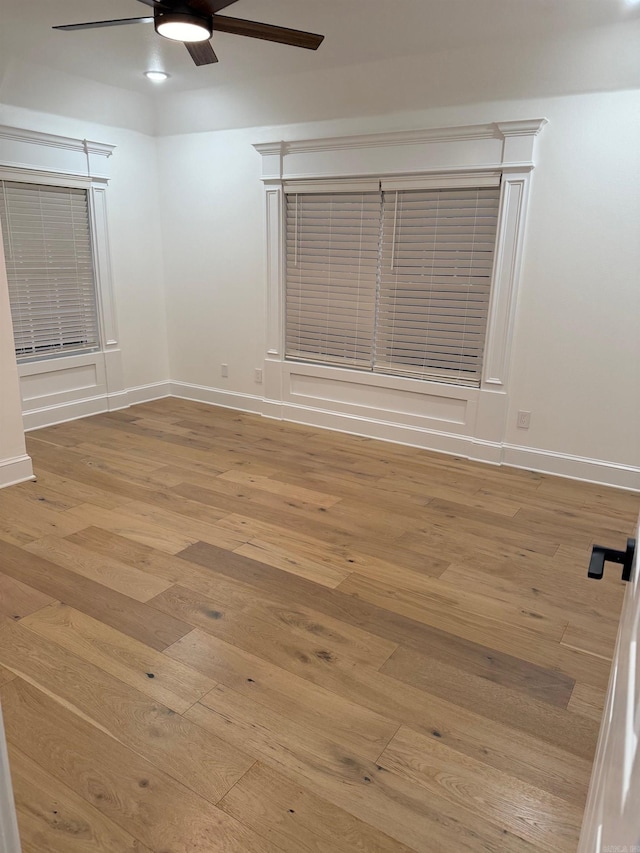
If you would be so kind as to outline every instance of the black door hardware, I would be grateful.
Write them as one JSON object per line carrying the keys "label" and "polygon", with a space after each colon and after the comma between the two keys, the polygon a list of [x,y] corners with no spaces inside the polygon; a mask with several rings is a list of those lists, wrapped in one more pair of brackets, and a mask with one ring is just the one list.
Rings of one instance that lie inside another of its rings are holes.
{"label": "black door hardware", "polygon": [[591,557],[588,570],[588,577],[594,579],[602,579],[604,570],[604,563],[608,561],[623,565],[622,576],[622,581],[630,581],[633,560],[635,555],[636,539],[629,538],[627,541],[626,551],[622,551],[610,549],[597,545],[593,546]]}

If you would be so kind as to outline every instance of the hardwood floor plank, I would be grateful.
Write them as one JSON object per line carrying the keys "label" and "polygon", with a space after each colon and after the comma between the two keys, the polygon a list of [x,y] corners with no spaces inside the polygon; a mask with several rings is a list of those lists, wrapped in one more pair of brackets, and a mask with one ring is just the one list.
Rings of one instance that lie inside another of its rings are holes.
{"label": "hardwood floor plank", "polygon": [[146,520],[128,514],[126,506],[117,511],[100,509],[89,504],[84,504],[69,510],[67,514],[72,515],[80,522],[78,530],[88,526],[98,526],[123,536],[149,545],[170,554],[174,554],[197,541],[199,537],[186,534],[187,524],[183,525],[182,532],[168,529],[166,525],[154,519]]}
{"label": "hardwood floor plank", "polygon": [[480,817],[472,815],[458,804],[454,806],[444,797],[434,794],[427,798],[421,796],[414,783],[393,772],[378,769],[380,765],[338,748],[329,740],[310,735],[309,730],[291,725],[286,717],[262,710],[258,721],[253,717],[251,701],[228,689],[218,686],[187,712],[187,716],[216,734],[225,731],[227,736],[259,756],[262,762],[303,784],[311,785],[319,795],[416,851],[423,851],[426,838],[432,851],[458,850],[465,851],[532,851],[536,847],[505,829],[497,829]]}
{"label": "hardwood floor plank", "polygon": [[214,584],[215,589],[209,597],[177,585],[151,600],[149,604],[165,613],[176,614],[181,619],[250,652],[266,643],[277,649],[295,649],[297,654],[303,657],[312,655],[323,659],[340,661],[349,667],[359,662],[378,668],[393,653],[397,645],[343,622],[332,619],[307,607],[290,607],[276,600],[264,599],[251,590],[222,578]]}
{"label": "hardwood floor plank", "polygon": [[360,539],[345,536],[337,540],[329,541],[292,530],[282,523],[276,524],[269,523],[241,514],[233,513],[218,522],[217,526],[245,536],[245,541],[258,539],[290,547],[298,553],[329,563],[339,569],[346,568],[356,565],[367,575],[366,567],[372,566],[374,570],[384,567],[428,574],[436,576],[440,575],[448,565],[447,562],[432,555],[428,557],[411,551],[377,541],[373,543]]}
{"label": "hardwood floor plank", "polygon": [[585,600],[573,599],[570,613],[559,599],[551,583],[536,585],[537,579],[532,578],[531,583],[527,585],[492,574],[469,565],[451,564],[440,577],[442,581],[492,599],[518,606],[524,609],[547,614],[557,619],[585,626],[604,627],[617,624],[619,617],[624,589],[619,587],[614,590],[615,596],[603,596],[591,585],[591,595]]}
{"label": "hardwood floor plank", "polygon": [[603,611],[617,621],[621,608],[625,585],[613,572],[596,585],[586,577],[591,549],[577,550],[560,547],[553,559],[537,555],[521,556],[515,559],[495,560],[491,566],[485,565],[480,561],[468,559],[454,565],[462,564],[491,575],[493,584],[503,581],[514,584],[525,594],[531,592],[534,596],[548,599],[556,603],[556,607],[569,600],[574,602],[579,611],[588,613]]}
{"label": "hardwood floor plank", "polygon": [[[436,737],[462,753],[479,759],[559,796],[583,804],[589,779],[590,761],[527,734],[523,731],[485,717],[378,672],[364,667],[341,667],[339,660],[301,653],[297,644],[282,645],[255,643],[245,637],[241,640],[253,649],[252,659],[257,657],[389,719],[404,723],[432,737]],[[208,644],[199,631],[185,638],[185,645],[179,642],[167,650],[168,654],[187,654],[189,664],[212,676],[224,671],[227,643],[220,646],[219,641],[212,638]],[[218,658],[222,658],[220,668],[216,668]]]}
{"label": "hardwood floor plank", "polygon": [[401,648],[396,651],[380,670],[386,674],[433,694],[494,720],[524,731],[533,736],[588,759],[593,757],[598,731],[592,720],[585,718],[482,679],[413,651]]}
{"label": "hardwood floor plank", "polygon": [[[591,533],[584,529],[577,528],[575,524],[565,524],[558,522],[555,514],[546,517],[546,522],[540,518],[540,513],[520,507],[513,517],[508,518],[483,508],[469,507],[454,502],[435,499],[430,502],[428,507],[429,513],[452,516],[456,517],[464,526],[465,530],[477,531],[479,535],[500,538],[508,534],[508,539],[519,534],[528,537],[534,537],[536,541],[535,548],[531,543],[527,546],[531,550],[552,556],[561,542],[576,547],[588,547],[591,541]],[[518,542],[520,548],[525,546]]]}
{"label": "hardwood floor plank", "polygon": [[12,672],[0,666],[0,687],[8,683],[16,677],[15,673]]}
{"label": "hardwood floor plank", "polygon": [[26,545],[25,550],[69,570],[138,601],[144,602],[169,588],[171,584],[112,559],[102,556],[98,557],[91,552],[65,539],[49,536]]}
{"label": "hardwood floor plank", "polygon": [[278,853],[277,848],[155,767],[143,758],[71,713],[31,686],[13,683],[1,689],[8,741],[41,765],[46,771],[100,811],[105,816],[156,853],[245,853]]}
{"label": "hardwood floor plank", "polygon": [[[152,529],[141,525],[154,526],[177,536],[180,542],[187,525],[189,530],[190,538],[195,537],[199,540],[230,550],[244,544],[244,539],[218,526],[216,522],[224,517],[225,513],[184,500],[178,513],[158,506],[156,501],[149,503],[134,501],[127,504],[124,510],[131,521],[139,523],[136,539],[145,543],[154,542],[154,534],[140,535],[141,530]],[[171,550],[164,548],[170,553],[174,553],[174,545],[170,544]]]}
{"label": "hardwood floor plank", "polygon": [[23,853],[92,853],[98,849],[102,853],[152,853],[150,849],[124,830],[85,799],[45,770],[35,761],[27,756],[15,745],[10,746],[10,765],[20,834]]}
{"label": "hardwood floor plank", "polygon": [[617,621],[612,619],[607,622],[593,625],[591,631],[585,621],[581,624],[569,623],[561,639],[561,644],[565,647],[597,657],[609,662],[612,660],[617,634]]}
{"label": "hardwood floor plank", "polygon": [[66,569],[40,557],[6,543],[0,542],[0,563],[4,573],[15,579],[20,579],[35,589],[56,600],[63,601],[78,610],[156,649],[161,650],[189,632],[192,627],[169,614],[162,614],[157,610]]}
{"label": "hardwood floor plank", "polygon": [[213,737],[183,717],[60,646],[54,645],[26,628],[14,624],[0,623],[0,663],[28,682],[128,748],[140,754],[161,770],[212,803],[216,803],[250,767],[254,760],[222,739]]}
{"label": "hardwood floor plank", "polygon": [[79,498],[72,498],[52,488],[44,486],[39,479],[24,482],[14,486],[12,493],[18,496],[22,502],[32,502],[37,505],[39,504],[53,511],[62,512],[82,502]]}
{"label": "hardwood floor plank", "polygon": [[410,853],[411,848],[378,831],[341,808],[318,796],[310,789],[294,782],[258,761],[220,802],[219,807],[279,846],[284,853],[318,853],[325,851],[335,853]]}
{"label": "hardwood floor plank", "polygon": [[356,750],[361,755],[375,760],[399,726],[396,722],[319,686],[203,631],[197,629],[168,648],[164,654],[173,659],[194,668],[208,677],[252,699],[257,704],[286,715],[290,720],[325,734],[336,742]]}
{"label": "hardwood floor plank", "polygon": [[399,590],[388,578],[384,581],[365,577],[355,572],[339,585],[340,591],[409,617],[445,630],[455,623],[457,633],[473,641],[486,643],[488,637],[493,638],[506,631],[510,635],[516,630],[527,636],[538,635],[546,640],[559,642],[567,629],[567,619],[542,613],[515,605],[479,596],[465,588],[456,587],[439,579],[426,579],[423,592]]}
{"label": "hardwood floor plank", "polygon": [[43,494],[52,494],[58,496],[60,500],[66,501],[72,506],[88,503],[107,509],[114,509],[128,502],[130,498],[121,496],[48,471],[39,465],[37,458],[34,454],[34,470],[37,476],[36,485],[43,490]]}
{"label": "hardwood floor plank", "polygon": [[458,665],[470,672],[503,684],[525,690],[530,683],[539,694],[538,684],[571,689],[573,681],[561,673],[554,673],[535,664],[526,665],[521,659],[449,633],[337,590],[327,590],[302,578],[290,577],[284,572],[249,559],[229,554],[202,543],[197,543],[179,554],[181,558],[248,584],[263,594],[282,597],[285,601],[300,607],[312,599],[314,609],[349,624],[356,625],[373,634],[421,652],[428,648],[430,655],[446,661],[454,657]]}
{"label": "hardwood floor plank", "polygon": [[570,700],[568,706],[568,710],[591,718],[600,724],[602,719],[606,700],[606,691],[581,683],[576,683]]}
{"label": "hardwood floor plank", "polygon": [[[249,515],[261,521],[287,527],[296,532],[326,540],[335,544],[343,544],[353,538],[355,525],[355,535],[377,541],[390,541],[399,535],[396,521],[387,520],[383,522],[378,518],[370,518],[361,512],[346,510],[338,511],[339,503],[329,508],[319,508],[265,494],[258,489],[249,489],[216,479],[205,489],[185,483],[172,489],[174,493],[183,497],[225,510],[229,513]],[[408,523],[402,518],[403,524]]]}
{"label": "hardwood floor plank", "polygon": [[468,757],[463,760],[441,743],[402,727],[378,759],[378,764],[405,777],[425,789],[425,795],[437,794],[450,799],[453,805],[471,809],[500,828],[505,827],[544,850],[572,849],[577,844],[582,818],[582,809],[504,774]]}
{"label": "hardwood floor plank", "polygon": [[393,488],[394,478],[389,478],[390,482],[378,478],[367,484],[365,493],[362,482],[336,470],[324,471],[320,469],[311,471],[289,470],[274,471],[269,479],[290,487],[299,487],[324,492],[329,491],[342,499],[351,498],[360,501],[366,496],[367,502],[375,504],[378,509],[389,511],[395,514],[399,512],[416,520],[421,518],[422,508],[430,501],[430,496],[425,494],[424,489],[413,491],[404,491]]}
{"label": "hardwood floor plank", "polygon": [[72,510],[62,512],[49,509],[42,503],[31,501],[18,495],[10,494],[3,490],[0,493],[0,514],[5,524],[10,523],[14,528],[32,539],[38,539],[50,534],[63,536],[81,529],[82,525],[78,520],[69,514]]}
{"label": "hardwood floor plank", "polygon": [[289,485],[267,477],[249,474],[241,471],[228,471],[219,475],[219,479],[247,486],[296,501],[301,501],[307,504],[313,505],[318,508],[323,507],[327,508],[337,503],[340,497],[297,486]]}
{"label": "hardwood floor plank", "polygon": [[0,572],[0,615],[15,619],[19,619],[44,607],[53,602],[53,598],[23,583],[15,578]]}
{"label": "hardwood floor plank", "polygon": [[422,482],[395,476],[380,479],[377,484],[378,488],[385,488],[395,494],[420,496],[425,504],[435,498],[468,507],[477,508],[508,517],[513,518],[522,505],[516,498],[505,498],[498,495],[480,495],[474,481],[469,482],[466,478],[456,490],[447,477],[443,483],[433,481],[433,477],[424,477]]}
{"label": "hardwood floor plank", "polygon": [[485,607],[478,607],[461,600],[450,590],[445,593],[446,585],[441,585],[429,595],[396,589],[393,585],[353,574],[338,587],[340,592],[412,620],[442,630],[453,629],[458,636],[470,642],[490,647],[513,654],[526,660],[528,652],[535,658],[541,647],[554,647],[560,642],[567,624],[559,622],[532,611],[523,611],[502,606],[497,602],[488,601]]}
{"label": "hardwood floor plank", "polygon": [[190,585],[195,582],[194,578],[201,576],[208,578],[208,572],[204,570],[192,572],[187,564],[178,557],[96,526],[90,526],[65,538],[69,541],[79,545],[97,554],[116,559],[123,563],[174,583],[183,583]]}
{"label": "hardwood floor plank", "polygon": [[335,588],[351,574],[348,570],[337,570],[315,560],[293,555],[292,550],[261,539],[253,539],[233,549],[235,553],[275,567],[307,579],[330,588]]}
{"label": "hardwood floor plank", "polygon": [[66,605],[55,603],[22,620],[21,624],[41,637],[64,648],[176,712],[182,713],[215,686],[215,682],[198,671],[145,645]]}

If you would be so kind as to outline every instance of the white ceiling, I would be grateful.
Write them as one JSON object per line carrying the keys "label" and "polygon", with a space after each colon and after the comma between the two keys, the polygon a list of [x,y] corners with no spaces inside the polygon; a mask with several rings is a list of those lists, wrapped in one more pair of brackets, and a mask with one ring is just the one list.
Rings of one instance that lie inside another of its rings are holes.
{"label": "white ceiling", "polygon": [[0,0],[0,49],[5,61],[13,58],[137,92],[150,92],[153,85],[142,76],[143,70],[159,68],[171,73],[171,79],[161,86],[168,92],[209,88],[238,82],[340,67],[403,56],[434,53],[516,38],[536,39],[567,32],[617,24],[640,13],[640,7],[627,0],[240,0],[225,10],[226,14],[321,33],[327,36],[317,53],[252,39],[214,33],[214,44],[220,63],[196,69],[183,47],[157,36],[151,24],[66,33],[51,30],[52,25],[148,15],[148,7],[132,0]]}

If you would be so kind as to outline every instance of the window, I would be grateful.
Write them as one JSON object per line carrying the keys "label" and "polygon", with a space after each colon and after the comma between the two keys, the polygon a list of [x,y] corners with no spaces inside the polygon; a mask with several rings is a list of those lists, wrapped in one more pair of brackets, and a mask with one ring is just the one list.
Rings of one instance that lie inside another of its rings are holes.
{"label": "window", "polygon": [[463,385],[480,386],[500,197],[499,177],[480,186],[443,188],[397,189],[392,181],[383,182],[377,191],[347,192],[301,192],[293,183],[287,187],[286,220],[286,358]]}
{"label": "window", "polygon": [[17,359],[96,349],[99,345],[97,306],[87,190],[83,189],[7,181],[0,181],[0,219],[3,236]]}

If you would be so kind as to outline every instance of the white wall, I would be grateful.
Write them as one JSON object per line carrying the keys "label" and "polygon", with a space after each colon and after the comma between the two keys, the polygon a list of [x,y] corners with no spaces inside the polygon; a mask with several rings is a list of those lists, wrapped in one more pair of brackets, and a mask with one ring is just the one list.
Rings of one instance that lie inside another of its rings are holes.
{"label": "white wall", "polygon": [[[640,267],[638,170],[640,143],[640,91],[628,91],[534,100],[506,101],[337,121],[172,136],[159,139],[163,233],[172,237],[164,243],[172,380],[226,391],[241,397],[209,396],[259,410],[260,387],[254,380],[254,368],[262,366],[265,352],[265,283],[263,207],[259,158],[251,144],[259,142],[410,128],[448,126],[546,116],[550,121],[540,140],[533,185],[512,362],[508,425],[504,437],[506,461],[561,473],[640,487],[640,435],[637,425],[640,414],[640,292],[636,274]],[[524,432],[515,426],[517,409],[532,411],[531,428]],[[220,363],[229,364],[229,379],[220,378]],[[580,459],[606,462],[604,467]]]}

